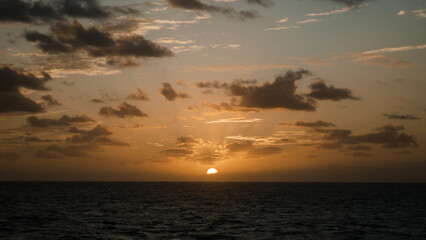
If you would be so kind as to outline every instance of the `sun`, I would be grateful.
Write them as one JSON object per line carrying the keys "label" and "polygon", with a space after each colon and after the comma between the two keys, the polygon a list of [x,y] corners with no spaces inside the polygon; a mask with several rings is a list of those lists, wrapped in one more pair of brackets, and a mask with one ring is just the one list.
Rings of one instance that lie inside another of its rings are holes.
{"label": "sun", "polygon": [[207,170],[207,174],[209,175],[213,174],[217,174],[218,172],[215,168],[211,168]]}

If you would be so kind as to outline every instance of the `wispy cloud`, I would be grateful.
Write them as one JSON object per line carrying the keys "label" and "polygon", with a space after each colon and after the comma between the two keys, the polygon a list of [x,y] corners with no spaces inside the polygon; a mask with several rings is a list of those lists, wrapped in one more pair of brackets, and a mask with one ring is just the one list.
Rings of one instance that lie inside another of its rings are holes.
{"label": "wispy cloud", "polygon": [[242,71],[258,70],[273,69],[278,68],[280,69],[285,68],[289,69],[291,68],[295,68],[295,66],[291,64],[278,64],[256,65],[251,65],[237,64],[235,65],[217,65],[195,66],[191,66],[186,68],[185,70],[186,72],[199,71],[213,71],[218,72],[223,71],[227,71],[244,70]]}
{"label": "wispy cloud", "polygon": [[325,16],[339,14],[344,13],[350,11],[350,10],[355,8],[355,6],[351,6],[349,7],[345,7],[338,9],[326,12],[314,13],[310,13],[305,15],[307,16],[311,16],[309,17],[316,16]]}
{"label": "wispy cloud", "polygon": [[206,122],[207,124],[220,123],[253,123],[262,121],[262,119],[258,118],[253,118],[249,119],[245,118],[230,118],[226,119],[222,119]]}
{"label": "wispy cloud", "polygon": [[426,18],[426,8],[424,9],[416,10],[412,11],[417,17],[422,18]]}
{"label": "wispy cloud", "polygon": [[299,24],[313,23],[317,23],[323,21],[322,19],[305,19],[307,20],[303,20],[296,22]]}
{"label": "wispy cloud", "polygon": [[406,46],[394,47],[388,48],[384,48],[362,52],[364,54],[370,54],[383,53],[387,53],[404,51],[415,50],[419,50],[426,49],[426,44],[422,44],[424,45],[420,45],[412,46],[414,45]]}
{"label": "wispy cloud", "polygon": [[293,29],[297,29],[301,27],[296,25],[295,25],[291,25],[289,26],[285,26],[270,28],[266,28],[265,31],[275,31],[282,30]]}

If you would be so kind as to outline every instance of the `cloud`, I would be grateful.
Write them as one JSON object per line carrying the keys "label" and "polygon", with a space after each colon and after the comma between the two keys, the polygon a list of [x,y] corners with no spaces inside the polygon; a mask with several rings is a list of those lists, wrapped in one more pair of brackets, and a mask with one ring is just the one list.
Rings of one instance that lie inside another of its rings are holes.
{"label": "cloud", "polygon": [[42,77],[38,77],[31,73],[27,73],[23,71],[13,67],[9,66],[4,66],[0,65],[0,113],[19,111],[30,112],[41,112],[44,110],[42,106],[31,99],[25,96],[20,92],[20,88],[24,88],[33,90],[44,91],[49,89],[45,85],[47,81],[52,80],[49,74],[43,72]]}
{"label": "cloud", "polygon": [[351,90],[342,88],[336,88],[333,86],[328,86],[321,80],[320,80],[313,83],[309,86],[311,89],[311,93],[308,94],[308,96],[312,97],[319,100],[326,100],[339,101],[345,99],[359,100],[359,98],[357,97],[352,96]]}
{"label": "cloud", "polygon": [[343,7],[343,8],[330,11],[327,12],[313,13],[306,14],[306,16],[312,17],[317,16],[323,16],[334,15],[344,13],[350,11],[350,10],[355,8],[355,6],[350,6],[348,7]]}
{"label": "cloud", "polygon": [[191,150],[176,148],[172,148],[174,149],[168,149],[161,152],[166,155],[166,156],[178,158],[183,157],[185,157],[189,155],[193,154],[193,151]]}
{"label": "cloud", "polygon": [[426,44],[421,44],[423,45],[418,45],[412,46],[414,45],[396,47],[384,48],[373,50],[361,52],[364,54],[371,54],[384,53],[388,53],[404,51],[419,50],[421,50],[426,49]]}
{"label": "cloud", "polygon": [[426,18],[426,9],[418,9],[420,10],[415,10],[411,12],[415,13],[416,16],[420,18]]}
{"label": "cloud", "polygon": [[50,139],[44,139],[44,140],[37,137],[25,137],[25,142],[50,142],[54,141]]}
{"label": "cloud", "polygon": [[366,151],[373,150],[373,148],[369,146],[363,145],[354,145],[356,146],[351,146],[347,147],[348,150],[361,151]]}
{"label": "cloud", "polygon": [[269,7],[273,5],[275,3],[271,0],[245,0],[247,3],[251,4],[255,4],[260,5],[264,7]]}
{"label": "cloud", "polygon": [[[373,53],[349,53],[348,55],[352,58],[354,58],[352,62],[367,65],[374,65],[383,67],[388,68],[403,68],[408,67],[413,65],[413,64],[403,60],[401,60],[393,56],[387,56],[383,54]],[[376,51],[378,50],[373,50]]]}
{"label": "cloud", "polygon": [[99,110],[99,114],[107,117],[112,116],[118,117],[120,118],[124,118],[128,116],[133,117],[148,117],[148,115],[140,110],[135,106],[129,104],[125,102],[122,102],[117,108],[113,108],[109,106],[105,107],[103,107]]}
{"label": "cloud", "polygon": [[225,102],[217,103],[219,104],[203,102],[202,101],[201,106],[210,108],[220,112],[256,112],[260,111],[258,109],[243,107],[231,105]]}
{"label": "cloud", "polygon": [[75,145],[61,146],[54,144],[47,147],[43,150],[39,150],[37,151],[35,156],[39,158],[60,158],[61,155],[71,157],[83,157],[88,156],[90,152],[97,148],[93,145]]}
{"label": "cloud", "polygon": [[299,24],[313,23],[317,23],[323,21],[322,19],[305,19],[307,20],[303,20],[296,22]]}
{"label": "cloud", "polygon": [[71,123],[93,122],[94,122],[94,120],[84,115],[71,117],[67,115],[63,115],[62,117],[58,119],[40,118],[33,116],[28,117],[27,120],[28,125],[32,126],[33,127],[41,127],[60,126],[67,126]]}
{"label": "cloud", "polygon": [[8,152],[4,153],[0,153],[0,161],[3,160],[16,160],[20,158],[20,155],[14,152]]}
{"label": "cloud", "polygon": [[[251,19],[260,17],[256,11],[252,10],[246,11],[245,10],[239,11],[229,7],[224,7],[213,5],[206,4],[198,0],[166,0],[170,5],[176,8],[180,8],[188,10],[199,11],[203,11],[211,13],[219,13],[227,17],[243,21],[247,19]],[[255,1],[247,0],[253,3],[265,3],[270,1],[260,0]]]}
{"label": "cloud", "polygon": [[291,25],[289,26],[284,26],[269,28],[263,29],[266,31],[276,31],[281,30],[296,29],[300,28],[300,26],[295,25]]}
{"label": "cloud", "polygon": [[254,148],[247,153],[250,155],[260,156],[271,155],[278,154],[282,152],[282,149],[278,147],[274,146],[268,146],[264,147]]}
{"label": "cloud", "polygon": [[194,66],[188,67],[184,70],[188,72],[197,71],[211,71],[215,72],[228,71],[246,71],[259,70],[274,69],[276,68],[281,69],[290,68],[294,68],[294,65],[288,64],[279,64],[257,65],[251,65],[239,64],[237,65],[214,65],[198,66]]}
{"label": "cloud", "polygon": [[128,97],[128,99],[130,99],[140,101],[148,101],[149,99],[149,98],[148,94],[143,91],[139,88],[137,88],[137,93],[130,94]]}
{"label": "cloud", "polygon": [[323,122],[325,121],[317,120],[319,121],[311,122],[297,121],[295,124],[295,126],[304,127],[316,128],[325,127],[335,127],[336,125],[332,123],[328,122]]}
{"label": "cloud", "polygon": [[403,130],[405,130],[403,126],[384,125],[384,126],[376,128],[376,132],[358,135],[353,135],[351,130],[339,130],[341,129],[327,130],[322,129],[315,131],[325,133],[324,139],[336,141],[343,144],[361,144],[365,143],[378,144],[382,145],[383,148],[390,148],[413,147],[417,147],[418,145],[415,137],[411,135],[404,133],[398,133]]}
{"label": "cloud", "polygon": [[359,6],[361,5],[366,1],[368,0],[332,0],[332,1],[345,4],[346,5],[350,7]]}
{"label": "cloud", "polygon": [[278,23],[284,23],[288,21],[288,17],[285,17],[281,19],[276,21]]}
{"label": "cloud", "polygon": [[50,95],[43,95],[41,98],[50,106],[54,106],[61,105],[60,102],[55,99]]}
{"label": "cloud", "polygon": [[99,125],[88,131],[85,130],[81,130],[74,127],[69,130],[69,132],[80,133],[77,135],[75,135],[71,137],[67,138],[67,142],[72,143],[89,143],[99,145],[104,145],[125,146],[129,146],[129,144],[128,143],[112,140],[106,136],[112,135],[112,132],[110,131],[105,127]]}
{"label": "cloud", "polygon": [[55,20],[64,20],[66,17],[75,18],[104,19],[112,16],[114,12],[129,14],[134,14],[139,12],[134,9],[126,7],[107,7],[103,6],[96,0],[57,0],[53,1],[43,0],[37,1],[15,0],[1,0],[0,17],[0,21],[7,22],[19,22],[28,23],[49,22]]}
{"label": "cloud", "polygon": [[162,89],[161,87],[160,89],[160,93],[169,101],[174,101],[178,99],[188,98],[192,98],[191,97],[188,93],[182,92],[176,92],[173,88],[170,83],[163,83]]}
{"label": "cloud", "polygon": [[231,143],[227,145],[226,144],[226,149],[230,152],[236,153],[234,152],[246,152],[252,149],[253,149],[253,142],[251,141],[246,141],[244,142],[237,142]]}
{"label": "cloud", "polygon": [[[75,20],[71,23],[65,22],[59,22],[53,25],[49,29],[49,34],[45,34],[34,31],[26,31],[24,34],[26,40],[36,43],[38,48],[40,48],[43,52],[51,54],[72,53],[84,53],[91,57],[107,57],[112,65],[117,65],[117,58],[146,57],[165,57],[174,56],[170,50],[151,41],[147,40],[141,35],[133,35],[119,36],[115,38],[108,32],[104,32],[94,27],[85,28],[79,21]],[[124,64],[129,60],[123,59]]]}
{"label": "cloud", "polygon": [[358,157],[370,157],[374,156],[370,153],[360,152],[353,152],[355,153],[350,153],[349,156]]}
{"label": "cloud", "polygon": [[222,119],[206,122],[207,124],[220,123],[253,123],[262,121],[262,119],[258,118],[246,119],[248,118],[229,118],[227,119]]}
{"label": "cloud", "polygon": [[410,114],[401,115],[399,114],[385,114],[383,115],[389,119],[407,120],[420,120],[422,119],[418,117]]}
{"label": "cloud", "polygon": [[242,107],[266,109],[271,108],[283,108],[293,110],[315,111],[316,107],[315,101],[311,98],[302,96],[295,93],[297,88],[294,82],[303,78],[303,77],[311,74],[308,70],[302,69],[297,71],[288,70],[285,75],[277,76],[273,83],[265,83],[262,85],[254,85],[246,86],[240,83],[232,83],[229,87],[228,94],[232,96],[239,97],[240,102],[237,105]]}
{"label": "cloud", "polygon": [[104,101],[100,99],[96,98],[94,98],[90,101],[96,103],[104,103]]}
{"label": "cloud", "polygon": [[403,10],[400,10],[397,14],[398,16],[402,16],[406,14],[407,13]]}

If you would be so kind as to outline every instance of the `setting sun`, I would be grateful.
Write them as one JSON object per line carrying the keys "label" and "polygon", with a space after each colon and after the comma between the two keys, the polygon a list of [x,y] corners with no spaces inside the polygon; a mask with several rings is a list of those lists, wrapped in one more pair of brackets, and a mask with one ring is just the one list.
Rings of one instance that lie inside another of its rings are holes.
{"label": "setting sun", "polygon": [[207,174],[210,174],[208,175],[213,174],[217,174],[218,172],[215,168],[211,168],[207,170]]}

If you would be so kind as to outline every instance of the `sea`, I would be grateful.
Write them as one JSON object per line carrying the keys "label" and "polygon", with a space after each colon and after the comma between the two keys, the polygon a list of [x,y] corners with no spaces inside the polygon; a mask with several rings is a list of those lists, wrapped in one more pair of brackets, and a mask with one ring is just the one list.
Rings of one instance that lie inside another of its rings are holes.
{"label": "sea", "polygon": [[136,182],[0,182],[0,239],[115,239],[119,240],[136,239],[323,239],[379,239],[383,240],[398,239],[426,239],[426,184],[390,183],[226,183],[210,182],[206,183]]}

